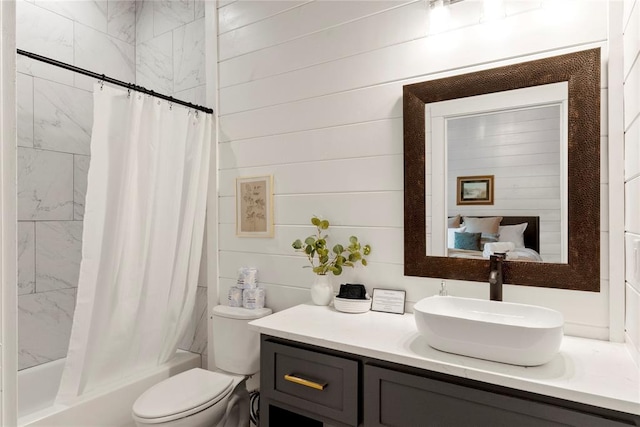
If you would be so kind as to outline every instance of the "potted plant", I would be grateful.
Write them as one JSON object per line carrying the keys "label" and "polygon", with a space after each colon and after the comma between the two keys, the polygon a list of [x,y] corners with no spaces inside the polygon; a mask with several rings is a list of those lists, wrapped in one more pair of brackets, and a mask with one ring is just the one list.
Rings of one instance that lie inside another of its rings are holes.
{"label": "potted plant", "polygon": [[333,296],[333,288],[328,274],[341,275],[344,267],[354,267],[359,263],[366,267],[367,263],[366,257],[371,253],[371,245],[361,245],[356,236],[350,236],[348,245],[336,244],[330,249],[327,240],[329,235],[325,233],[330,225],[329,221],[313,216],[310,223],[315,226],[317,230],[316,234],[309,236],[303,241],[297,239],[291,245],[296,251],[305,253],[310,264],[304,268],[311,268],[316,275],[316,279],[311,288],[312,301],[318,305],[329,305]]}

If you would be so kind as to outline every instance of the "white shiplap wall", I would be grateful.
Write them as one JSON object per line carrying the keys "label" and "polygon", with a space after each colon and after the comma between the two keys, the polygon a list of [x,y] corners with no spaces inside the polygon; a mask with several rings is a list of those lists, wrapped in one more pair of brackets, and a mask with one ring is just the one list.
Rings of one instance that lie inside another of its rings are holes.
{"label": "white shiplap wall", "polygon": [[[330,238],[336,243],[354,234],[373,246],[369,267],[348,272],[335,282],[364,282],[370,291],[373,287],[406,289],[409,310],[417,300],[436,293],[441,280],[403,276],[403,178],[402,85],[586,48],[603,47],[603,64],[607,57],[607,3],[598,1],[570,1],[571,13],[556,10],[554,1],[507,2],[507,18],[492,24],[479,24],[480,2],[466,1],[453,5],[451,10],[457,30],[427,37],[428,10],[425,1],[367,1],[259,2],[239,1],[219,4],[219,257],[220,299],[224,300],[240,266],[253,265],[260,269],[260,280],[267,289],[267,304],[277,311],[309,299],[308,288],[314,279],[290,245],[293,240],[312,233],[308,220],[315,213],[331,220]],[[559,309],[565,316],[568,334],[608,338],[608,264],[603,256],[601,293],[505,286],[505,300],[530,302]],[[275,235],[273,239],[237,238],[234,232],[234,181],[237,176],[274,174]],[[470,282],[448,281],[450,294],[480,297],[488,297],[488,285]],[[608,232],[603,221],[602,252],[607,253]],[[606,171],[603,171],[603,191],[606,195]],[[608,208],[606,197],[603,201],[604,219]],[[604,134],[602,140],[605,154],[607,138]]]}
{"label": "white shiplap wall", "polygon": [[640,186],[640,62],[639,58],[640,50],[640,0],[625,1],[623,14],[624,74],[624,112],[625,146],[625,239],[626,265],[626,296],[625,319],[626,339],[637,362],[640,366]]}

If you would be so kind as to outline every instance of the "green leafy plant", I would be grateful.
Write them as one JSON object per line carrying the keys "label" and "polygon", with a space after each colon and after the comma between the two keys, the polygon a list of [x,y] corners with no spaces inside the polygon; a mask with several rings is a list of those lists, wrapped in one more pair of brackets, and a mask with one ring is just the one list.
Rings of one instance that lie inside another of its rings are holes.
{"label": "green leafy plant", "polygon": [[367,261],[364,257],[369,255],[371,251],[371,246],[367,244],[362,246],[356,236],[350,236],[348,246],[336,244],[330,250],[327,241],[328,235],[323,233],[330,227],[329,221],[320,219],[315,216],[311,218],[311,224],[317,227],[317,233],[306,238],[303,243],[299,238],[293,242],[292,246],[296,251],[305,253],[308,258],[311,265],[304,267],[313,269],[313,272],[319,275],[325,275],[330,272],[335,275],[339,275],[343,272],[343,267],[354,267],[359,261],[363,266],[367,266]]}

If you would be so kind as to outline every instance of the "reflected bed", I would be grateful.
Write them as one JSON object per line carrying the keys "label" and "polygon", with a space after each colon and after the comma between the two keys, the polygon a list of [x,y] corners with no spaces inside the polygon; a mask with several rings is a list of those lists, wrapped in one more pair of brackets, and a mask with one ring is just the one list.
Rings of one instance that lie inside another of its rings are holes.
{"label": "reflected bed", "polygon": [[[521,224],[528,224],[522,233],[523,247],[515,242],[515,247],[507,251],[507,260],[542,262],[542,258],[539,253],[540,249],[540,237],[539,224],[540,220],[538,216],[503,216],[500,222],[500,227],[509,226],[513,226]],[[476,250],[457,247],[449,240],[448,256],[455,258],[488,259],[489,255],[491,251]],[[491,217],[474,216],[470,218],[493,218]],[[501,237],[499,242],[506,242]],[[464,222],[460,225],[464,228]]]}

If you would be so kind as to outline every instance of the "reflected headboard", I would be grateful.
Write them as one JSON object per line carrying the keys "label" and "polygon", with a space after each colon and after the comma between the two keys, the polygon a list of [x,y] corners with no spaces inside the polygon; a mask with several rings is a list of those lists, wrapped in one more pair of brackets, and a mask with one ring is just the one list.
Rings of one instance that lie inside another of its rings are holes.
{"label": "reflected headboard", "polygon": [[525,246],[526,248],[530,248],[539,253],[540,251],[539,216],[505,216],[501,222],[501,225],[514,225],[524,223],[529,223],[523,234]]}

